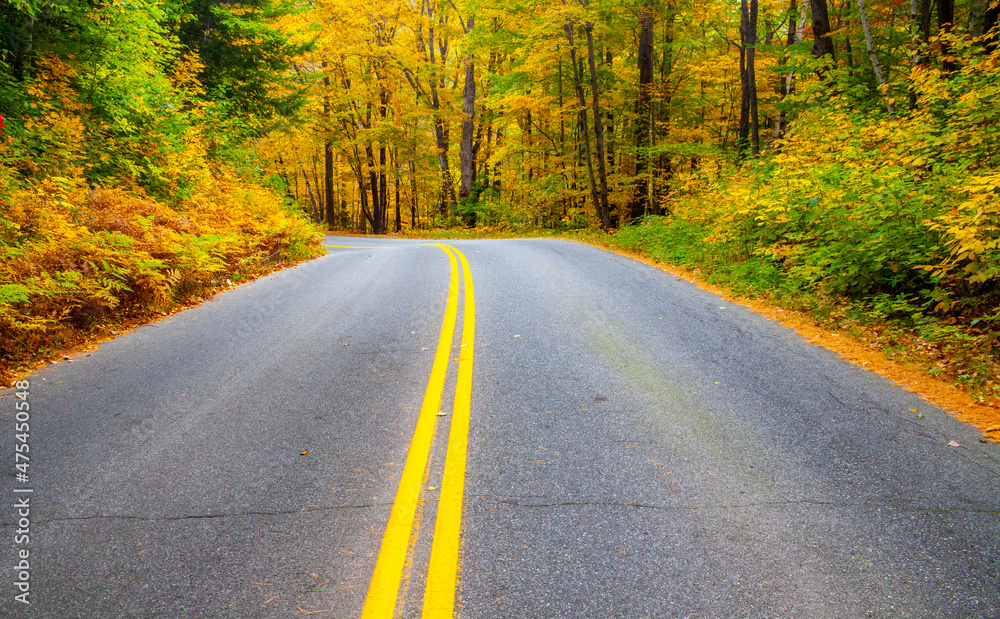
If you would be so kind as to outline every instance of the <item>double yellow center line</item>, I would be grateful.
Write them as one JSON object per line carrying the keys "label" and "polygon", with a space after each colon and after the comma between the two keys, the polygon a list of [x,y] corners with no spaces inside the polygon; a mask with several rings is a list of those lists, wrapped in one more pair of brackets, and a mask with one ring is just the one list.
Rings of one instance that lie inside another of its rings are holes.
{"label": "double yellow center line", "polygon": [[465,475],[470,417],[475,325],[474,289],[468,261],[455,247],[433,244],[447,253],[450,263],[450,282],[445,314],[428,385],[402,474],[362,613],[362,619],[393,618],[415,525],[415,520],[443,393],[458,312],[459,294],[459,261],[464,282],[463,323],[457,381],[445,462],[423,600],[422,617],[453,617],[457,582]]}

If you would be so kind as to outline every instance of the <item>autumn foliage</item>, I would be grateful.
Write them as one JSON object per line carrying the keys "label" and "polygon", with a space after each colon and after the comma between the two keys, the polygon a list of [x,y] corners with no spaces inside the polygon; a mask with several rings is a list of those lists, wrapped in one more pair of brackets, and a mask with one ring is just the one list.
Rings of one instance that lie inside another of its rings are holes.
{"label": "autumn foliage", "polygon": [[197,76],[204,66],[192,54],[180,54],[163,26],[150,20],[161,13],[130,14],[122,4],[101,5],[90,17],[103,32],[103,38],[77,41],[90,46],[86,54],[69,53],[55,38],[45,50],[44,27],[58,30],[66,14],[55,10],[36,26],[37,55],[18,59],[9,51],[0,59],[24,64],[20,75],[3,74],[11,65],[0,61],[0,100],[6,117],[0,132],[0,379],[63,346],[70,346],[198,299],[221,287],[255,277],[280,265],[316,255],[322,251],[318,232],[285,197],[264,186],[247,165],[248,159],[219,154],[221,143],[234,150],[239,144],[227,127],[239,118],[222,116],[221,106],[208,98]]}

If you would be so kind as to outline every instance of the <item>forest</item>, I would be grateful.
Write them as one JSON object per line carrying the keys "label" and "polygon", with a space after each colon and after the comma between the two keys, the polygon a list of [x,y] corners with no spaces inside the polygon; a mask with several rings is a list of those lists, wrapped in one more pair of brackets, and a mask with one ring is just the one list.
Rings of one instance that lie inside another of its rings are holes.
{"label": "forest", "polygon": [[0,273],[0,358],[50,340],[59,329],[87,330],[96,320],[198,295],[204,287],[253,275],[274,261],[303,259],[318,252],[318,227],[362,233],[571,234],[588,236],[701,272],[739,292],[784,297],[849,324],[881,321],[909,330],[940,351],[933,372],[951,373],[983,397],[992,395],[1000,346],[1000,154],[998,0],[618,0],[328,0],[166,1],[1,0],[0,22],[0,240],[4,257]]}

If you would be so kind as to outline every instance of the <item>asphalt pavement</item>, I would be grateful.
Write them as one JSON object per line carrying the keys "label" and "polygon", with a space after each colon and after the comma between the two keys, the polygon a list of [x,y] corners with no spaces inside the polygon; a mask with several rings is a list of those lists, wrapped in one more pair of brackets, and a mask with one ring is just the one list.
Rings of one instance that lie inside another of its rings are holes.
{"label": "asphalt pavement", "polygon": [[[458,240],[444,242],[467,258],[475,293],[475,348],[455,611],[462,617],[1000,617],[1000,447],[921,398],[804,340],[790,330],[653,267],[586,245],[560,240]],[[165,318],[27,377],[26,388],[0,391],[0,536],[0,617],[29,617],[361,617],[410,448],[446,316],[452,263],[445,250],[420,240],[327,237],[329,255],[222,293],[199,307]],[[443,393],[396,599],[398,616],[420,616],[452,416],[465,317],[458,311]]]}

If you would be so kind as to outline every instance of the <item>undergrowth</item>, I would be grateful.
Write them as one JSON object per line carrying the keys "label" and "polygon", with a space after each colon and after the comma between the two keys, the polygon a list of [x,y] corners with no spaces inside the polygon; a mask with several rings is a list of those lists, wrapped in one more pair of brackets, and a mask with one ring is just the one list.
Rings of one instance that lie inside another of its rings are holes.
{"label": "undergrowth", "polygon": [[118,325],[164,312],[202,298],[220,287],[258,276],[282,265],[322,254],[321,237],[306,220],[283,207],[279,198],[270,191],[217,171],[219,178],[172,207],[147,196],[107,187],[89,187],[81,178],[49,178],[6,196],[0,210],[0,378],[5,380],[62,347],[75,345]]}

